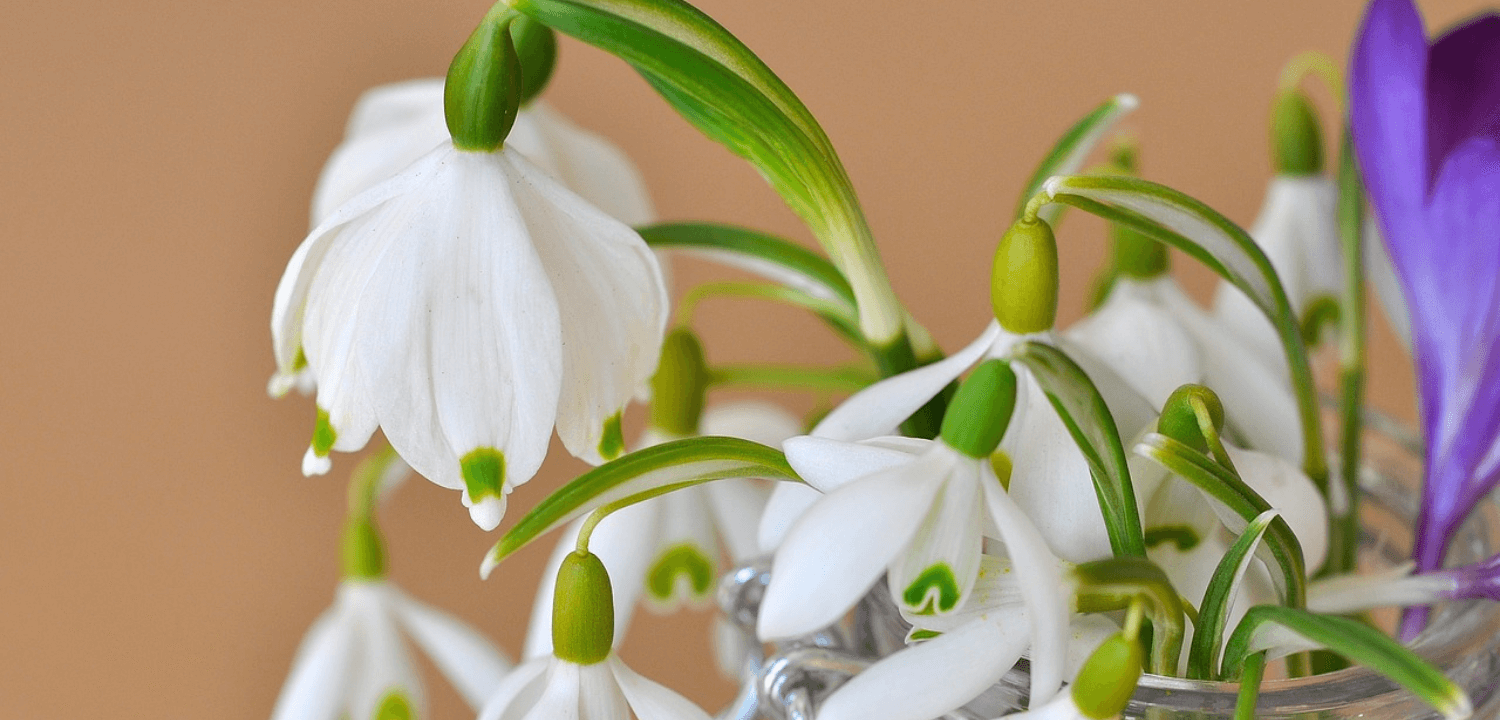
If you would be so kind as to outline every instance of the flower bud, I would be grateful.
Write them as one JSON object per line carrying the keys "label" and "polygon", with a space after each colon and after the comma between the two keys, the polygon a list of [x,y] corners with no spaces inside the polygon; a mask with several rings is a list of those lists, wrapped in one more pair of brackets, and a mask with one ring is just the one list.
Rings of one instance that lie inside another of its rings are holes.
{"label": "flower bud", "polygon": [[1028,334],[1051,329],[1055,323],[1059,290],[1058,256],[1055,237],[1050,226],[1042,219],[1024,220],[1016,222],[1003,236],[996,250],[992,273],[991,296],[994,315],[1003,329],[1016,334]]}
{"label": "flower bud", "polygon": [[949,446],[971,457],[982,459],[988,459],[1002,440],[1012,416],[1016,397],[1017,379],[1007,362],[1000,360],[989,360],[979,366],[960,386],[943,419],[940,438]]}
{"label": "flower bud", "polygon": [[342,569],[344,579],[372,580],[384,577],[386,569],[383,539],[376,528],[372,519],[368,517],[355,517],[345,522],[342,544]]}
{"label": "flower bud", "polygon": [[501,149],[519,110],[523,86],[520,60],[509,27],[517,15],[515,11],[506,8],[490,11],[456,55],[449,68],[444,89],[445,120],[455,148],[477,152],[493,152]]}
{"label": "flower bud", "polygon": [[1299,90],[1285,90],[1280,92],[1273,106],[1271,127],[1273,152],[1276,172],[1282,175],[1315,175],[1321,173],[1324,167],[1321,126],[1308,98]]}
{"label": "flower bud", "polygon": [[670,331],[664,340],[658,368],[652,379],[651,424],[658,429],[677,436],[690,436],[698,434],[700,420],[706,401],[706,394],[709,378],[703,349],[695,334],[687,327],[679,327]]}
{"label": "flower bud", "polygon": [[1202,433],[1197,414],[1191,402],[1195,399],[1199,400],[1207,409],[1214,428],[1221,433],[1225,422],[1223,406],[1216,393],[1204,385],[1186,384],[1174,391],[1165,402],[1158,424],[1158,432],[1203,452],[1208,452],[1208,444]]}
{"label": "flower bud", "polygon": [[590,553],[574,551],[565,557],[557,573],[552,620],[553,654],[559,659],[581,665],[591,665],[602,661],[611,653],[614,630],[614,611],[611,585],[606,569],[598,557]]}
{"label": "flower bud", "polygon": [[1127,638],[1122,634],[1115,634],[1103,642],[1086,660],[1071,687],[1072,700],[1085,717],[1100,719],[1116,717],[1122,713],[1134,692],[1144,667],[1144,653],[1139,642]]}
{"label": "flower bud", "polygon": [[555,32],[550,28],[525,15],[518,15],[511,21],[509,30],[521,69],[520,105],[524,106],[533,101],[545,88],[554,70],[557,54],[557,44]]}

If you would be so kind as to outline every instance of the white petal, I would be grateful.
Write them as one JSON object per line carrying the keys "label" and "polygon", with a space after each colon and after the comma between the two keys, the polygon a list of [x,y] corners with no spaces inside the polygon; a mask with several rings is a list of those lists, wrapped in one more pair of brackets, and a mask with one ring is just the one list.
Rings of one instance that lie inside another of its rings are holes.
{"label": "white petal", "polygon": [[770,495],[770,488],[763,483],[745,479],[724,479],[701,486],[714,517],[714,523],[731,560],[738,563],[758,554],[757,531],[761,517]]}
{"label": "white petal", "polygon": [[1298,467],[1285,459],[1264,453],[1232,447],[1226,447],[1232,462],[1244,481],[1281,514],[1301,544],[1309,576],[1323,564],[1328,548],[1327,508],[1321,494],[1313,483]]}
{"label": "white petal", "polygon": [[746,665],[753,649],[758,650],[759,644],[757,640],[746,632],[744,628],[721,615],[715,614],[712,634],[713,648],[716,665],[723,676],[732,680],[742,680],[748,672],[753,672],[753,668],[747,671]]}
{"label": "white petal", "polygon": [[1039,707],[1036,702],[1032,702],[1030,710],[1005,715],[1000,720],[1092,720],[1081,711],[1072,698],[1071,693],[1064,693]]}
{"label": "white petal", "polygon": [[1167,312],[1151,299],[1150,290],[1127,278],[1120,278],[1104,302],[1094,313],[1075,324],[1065,334],[1106,364],[1135,390],[1157,407],[1163,406],[1170,394],[1183,384],[1200,382],[1202,378],[1199,356],[1192,339]]}
{"label": "white petal", "polygon": [[1001,446],[1011,457],[1013,469],[1010,484],[1010,497],[1021,507],[1055,553],[1071,562],[1085,562],[1113,556],[1087,462],[1055,410],[1031,374],[1022,372],[1018,390],[1017,407],[1018,415]]}
{"label": "white petal", "polygon": [[391,177],[449,139],[443,112],[443,79],[430,78],[385,85],[366,92],[357,103],[347,124],[345,140],[332,154],[322,170],[313,197],[312,223],[319,223],[341,205],[365,190]]}
{"label": "white petal", "polygon": [[894,435],[897,426],[987,354],[1001,333],[998,323],[992,322],[974,342],[944,360],[880,381],[851,396],[832,411],[814,429],[812,435],[838,440],[854,441],[882,435]]}
{"label": "white petal", "polygon": [[982,493],[1018,576],[1032,628],[1031,698],[1033,703],[1046,702],[1061,686],[1066,662],[1071,606],[1071,590],[1065,585],[1057,558],[1038,530],[1001,486],[987,462],[980,467]]}
{"label": "white petal", "polygon": [[[658,610],[671,610],[683,604],[701,606],[710,600],[719,571],[720,552],[713,528],[713,517],[702,488],[685,488],[647,501],[658,505],[661,531],[648,571],[646,599]],[[697,576],[705,562],[708,568],[706,576]]]}
{"label": "white petal", "polygon": [[337,605],[322,614],[309,630],[301,643],[271,715],[271,720],[336,720],[343,710],[342,703],[351,672],[354,652],[352,618]]}
{"label": "white petal", "polygon": [[430,657],[437,668],[454,686],[473,710],[478,710],[511,669],[511,663],[478,630],[451,616],[397,591],[393,591],[393,608],[411,638]]}
{"label": "white petal", "polygon": [[823,494],[814,488],[797,483],[779,482],[774,487],[761,516],[757,532],[757,542],[761,553],[772,553],[779,547],[786,534],[793,525]]}
{"label": "white petal", "polygon": [[[950,613],[968,601],[979,571],[983,528],[980,490],[978,486],[978,461],[965,457],[956,460],[935,501],[906,551],[898,555],[888,571],[893,598],[898,605],[913,612]],[[923,578],[929,571],[939,573],[939,578]],[[945,587],[941,584],[946,580],[954,584]]]}
{"label": "white petal", "polygon": [[488,697],[478,716],[478,720],[518,720],[534,705],[541,694],[551,666],[556,660],[549,654],[543,657],[532,659],[520,665],[507,675]]}
{"label": "white petal", "polygon": [[399,633],[393,611],[389,587],[382,583],[361,583],[347,582],[341,589],[341,601],[348,603],[360,637],[360,666],[351,686],[348,709],[352,720],[374,720],[384,700],[392,694],[399,694],[417,716],[424,714],[425,702],[423,688]]}
{"label": "white petal", "polygon": [[855,676],[829,696],[818,710],[817,720],[860,720],[877,717],[887,720],[929,720],[954,710],[978,696],[1001,678],[1018,660],[1029,639],[1030,625],[1024,610],[1017,608],[1009,612],[993,612],[988,619],[974,619],[960,628],[899,651],[877,662]]}
{"label": "white petal", "polygon": [[[581,671],[586,669],[573,663],[554,659],[548,663],[546,678],[540,694],[522,716],[509,711],[500,717],[506,720],[592,720],[582,713]],[[616,717],[624,720],[622,714]]]}
{"label": "white petal", "polygon": [[[596,526],[590,538],[590,551],[599,558],[609,573],[615,614],[614,646],[619,647],[628,631],[634,610],[643,592],[646,574],[658,542],[660,505],[651,500],[614,511]],[[528,659],[550,655],[552,651],[551,628],[556,575],[564,558],[575,549],[579,529],[586,520],[586,516],[573,521],[560,535],[558,543],[542,575],[533,607],[523,657]]]}
{"label": "white petal", "polygon": [[1068,647],[1065,671],[1065,677],[1076,678],[1078,672],[1093,653],[1107,639],[1120,632],[1120,627],[1106,616],[1098,614],[1082,614],[1075,617],[1070,628],[1072,635]]}
{"label": "white petal", "polygon": [[345,127],[345,138],[355,138],[365,134],[403,127],[435,116],[438,123],[443,124],[443,106],[444,78],[434,77],[413,79],[377,86],[367,91],[356,101]]}
{"label": "white petal", "polygon": [[[532,117],[548,147],[555,176],[564,184],[593,205],[623,223],[634,226],[654,222],[656,215],[639,172],[622,151],[602,137],[579,127],[539,100],[525,110]],[[527,154],[525,148],[519,148],[523,154]]]}
{"label": "white petal", "polygon": [[1158,282],[1158,296],[1183,326],[1197,340],[1202,359],[1205,383],[1217,392],[1223,404],[1228,423],[1243,434],[1252,447],[1300,462],[1302,451],[1301,426],[1295,400],[1286,374],[1265,365],[1233,335],[1210,319],[1168,278]]}
{"label": "white petal", "polygon": [[[590,665],[578,666],[578,701],[581,720],[625,720],[629,715],[629,705],[614,671],[620,665],[617,658],[612,655],[604,661]],[[550,720],[554,715],[537,713],[532,714],[539,720]]]}
{"label": "white petal", "polygon": [[562,384],[557,410],[557,433],[572,454],[591,462],[602,462],[600,443],[606,421],[619,412],[656,369],[668,311],[667,293],[656,258],[636,232],[592,206],[551,179],[517,154],[506,153],[503,159],[512,167],[508,180],[525,216],[527,229],[556,294],[559,315],[562,322]]}
{"label": "white petal", "polygon": [[716,405],[707,409],[703,414],[700,424],[701,434],[742,438],[777,448],[783,441],[802,433],[802,421],[777,405],[752,400]]}
{"label": "white petal", "polygon": [[1117,372],[1102,360],[1064,334],[1053,338],[1056,345],[1065,352],[1087,375],[1103,398],[1122,437],[1129,438],[1148,430],[1153,430],[1160,413],[1158,407],[1148,400]]}
{"label": "white petal", "polygon": [[914,456],[926,450],[930,442],[923,443],[920,450],[911,453],[905,449],[896,449],[869,442],[848,442],[813,436],[798,436],[786,440],[782,445],[788,463],[809,485],[825,493],[830,492],[853,480],[877,472],[911,462]]}
{"label": "white petal", "polygon": [[806,511],[786,535],[775,555],[771,578],[760,607],[757,632],[762,639],[769,640],[808,634],[832,623],[857,603],[890,563],[907,546],[935,498],[937,489],[953,460],[952,453],[929,453],[904,466],[892,468],[853,482],[825,496]]}
{"label": "white petal", "polygon": [[617,684],[638,720],[707,720],[708,714],[677,693],[634,672],[614,655],[605,661],[613,673]]}

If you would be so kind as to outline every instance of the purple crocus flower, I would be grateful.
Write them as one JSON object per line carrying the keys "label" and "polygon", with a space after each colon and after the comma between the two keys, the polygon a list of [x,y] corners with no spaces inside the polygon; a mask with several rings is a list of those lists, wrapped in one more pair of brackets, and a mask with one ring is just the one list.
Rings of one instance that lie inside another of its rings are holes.
{"label": "purple crocus flower", "polygon": [[1410,308],[1423,428],[1427,443],[1425,482],[1414,553],[1419,573],[1442,567],[1448,540],[1475,504],[1500,481],[1500,293],[1500,17],[1490,12],[1466,22],[1428,44],[1421,16],[1410,0],[1374,0],[1369,4],[1353,53],[1350,75],[1351,126],[1359,165]]}

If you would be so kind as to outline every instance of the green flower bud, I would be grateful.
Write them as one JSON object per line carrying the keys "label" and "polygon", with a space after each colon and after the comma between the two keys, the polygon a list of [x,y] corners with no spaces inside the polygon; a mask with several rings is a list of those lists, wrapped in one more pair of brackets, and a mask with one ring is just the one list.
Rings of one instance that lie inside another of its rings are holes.
{"label": "green flower bud", "polygon": [[612,649],[614,630],[614,615],[612,591],[607,571],[596,555],[574,551],[564,558],[557,575],[554,596],[552,631],[554,654],[557,658],[580,665],[596,664],[607,658]]}
{"label": "green flower bud", "polygon": [[706,393],[709,382],[709,375],[702,345],[692,331],[684,326],[670,331],[664,340],[658,368],[651,381],[652,395],[650,410],[651,425],[663,431],[680,436],[697,435],[700,420],[706,401]]}
{"label": "green flower bud", "polygon": [[372,580],[384,578],[386,570],[384,544],[383,539],[374,523],[373,519],[365,517],[347,519],[344,529],[342,544],[342,565],[343,577],[347,579]]}
{"label": "green flower bud", "polygon": [[1164,405],[1158,424],[1158,432],[1190,446],[1202,452],[1207,452],[1209,446],[1202,433],[1197,414],[1191,400],[1198,399],[1206,407],[1215,430],[1221,432],[1224,426],[1224,411],[1221,401],[1213,390],[1201,385],[1187,384],[1180,387],[1171,394]]}
{"label": "green flower bud", "polygon": [[994,314],[1002,327],[1011,333],[1026,334],[1050,330],[1055,323],[1059,291],[1059,274],[1056,241],[1051,227],[1042,219],[1017,221],[1003,236],[995,253],[992,275],[991,296]]}
{"label": "green flower bud", "polygon": [[510,32],[521,68],[521,84],[520,105],[525,106],[534,100],[544,90],[552,75],[557,57],[557,44],[555,31],[524,14],[514,17],[510,25]]}
{"label": "green flower bud", "polygon": [[1071,688],[1072,699],[1084,716],[1097,719],[1112,718],[1122,713],[1133,694],[1144,667],[1144,653],[1139,643],[1119,633],[1104,641],[1085,662]]}
{"label": "green flower bud", "polygon": [[523,85],[520,61],[509,27],[518,14],[506,7],[488,13],[454,58],[447,74],[444,95],[445,120],[455,146],[463,151],[494,152],[500,149],[514,122],[520,106]]}
{"label": "green flower bud", "polygon": [[1005,433],[1013,413],[1016,395],[1017,379],[1007,362],[1000,360],[989,360],[979,366],[959,388],[943,419],[940,436],[945,443],[968,456],[986,460],[998,446]]}
{"label": "green flower bud", "polygon": [[1314,175],[1322,172],[1324,165],[1321,126],[1309,100],[1302,92],[1294,89],[1280,91],[1273,106],[1271,127],[1273,152],[1276,172],[1283,175]]}

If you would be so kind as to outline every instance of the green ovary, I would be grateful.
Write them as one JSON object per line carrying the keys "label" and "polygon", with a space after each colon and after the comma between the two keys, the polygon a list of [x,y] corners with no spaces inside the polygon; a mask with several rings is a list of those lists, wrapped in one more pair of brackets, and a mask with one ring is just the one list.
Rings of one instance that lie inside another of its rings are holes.
{"label": "green ovary", "polygon": [[[959,598],[959,590],[955,575],[950,567],[945,563],[937,563],[924,570],[907,588],[903,594],[903,601],[918,614],[931,614],[950,611],[957,605]],[[932,596],[936,592],[936,611]]]}
{"label": "green ovary", "polygon": [[418,715],[404,694],[398,690],[393,690],[384,697],[374,715],[374,720],[416,720]]}
{"label": "green ovary", "polygon": [[715,573],[713,561],[696,546],[689,544],[679,544],[665,551],[648,571],[647,586],[649,591],[656,600],[665,601],[670,599],[679,576],[685,577],[693,596],[700,597],[707,595],[711,587]]}

